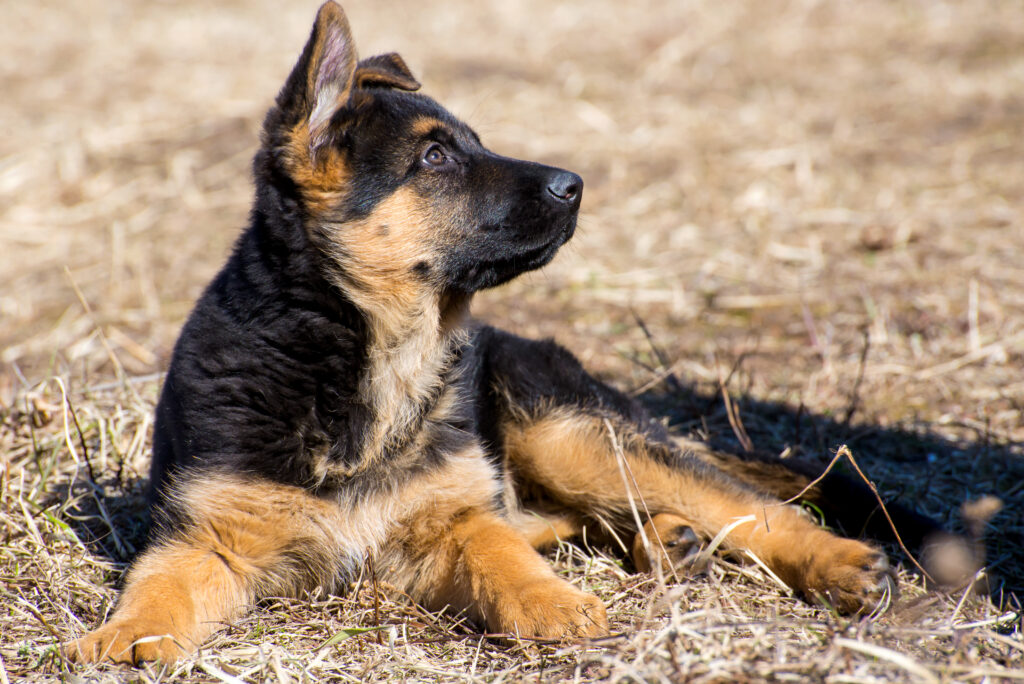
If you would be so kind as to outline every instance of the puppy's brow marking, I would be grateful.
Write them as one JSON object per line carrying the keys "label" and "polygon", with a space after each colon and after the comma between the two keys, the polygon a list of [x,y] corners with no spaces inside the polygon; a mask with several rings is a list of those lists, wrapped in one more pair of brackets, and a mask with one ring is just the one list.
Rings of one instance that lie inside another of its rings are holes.
{"label": "puppy's brow marking", "polygon": [[438,130],[449,131],[448,127],[444,123],[437,119],[432,117],[422,117],[413,121],[410,127],[410,132],[416,137],[421,138],[426,137]]}

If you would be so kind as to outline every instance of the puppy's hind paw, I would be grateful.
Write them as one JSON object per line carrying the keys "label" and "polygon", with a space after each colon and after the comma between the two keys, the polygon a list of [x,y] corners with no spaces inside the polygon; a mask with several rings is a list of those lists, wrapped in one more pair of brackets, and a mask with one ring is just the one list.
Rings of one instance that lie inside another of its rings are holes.
{"label": "puppy's hind paw", "polygon": [[891,605],[899,593],[894,573],[886,556],[878,550],[859,541],[837,538],[827,549],[816,554],[807,576],[807,584],[801,589],[809,599],[819,599],[844,614],[885,612]]}
{"label": "puppy's hind paw", "polygon": [[632,546],[632,558],[638,571],[651,573],[658,564],[667,576],[686,577],[700,574],[705,568],[698,564],[701,540],[686,520],[676,515],[663,513],[656,515],[644,525],[643,531],[636,534]]}

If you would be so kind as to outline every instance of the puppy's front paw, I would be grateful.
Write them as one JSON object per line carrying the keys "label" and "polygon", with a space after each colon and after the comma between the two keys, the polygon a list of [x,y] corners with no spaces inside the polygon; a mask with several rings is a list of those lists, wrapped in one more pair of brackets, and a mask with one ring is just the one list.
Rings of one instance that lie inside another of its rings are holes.
{"label": "puppy's front paw", "polygon": [[64,647],[65,655],[70,661],[83,664],[105,661],[111,661],[117,663],[138,664],[144,661],[157,661],[172,662],[183,655],[184,651],[167,625],[143,619],[136,618],[115,620],[71,643]]}
{"label": "puppy's front paw", "polygon": [[606,635],[608,631],[606,610],[602,602],[596,597],[579,590],[561,579],[552,577],[537,580],[506,594],[499,603],[493,627],[502,632],[524,636],[560,639],[587,638]]}
{"label": "puppy's front paw", "polygon": [[809,599],[818,599],[826,602],[843,614],[864,613],[887,608],[897,594],[897,585],[887,557],[880,551],[859,541],[834,537],[814,553],[811,565],[806,574],[804,586],[800,587]]}

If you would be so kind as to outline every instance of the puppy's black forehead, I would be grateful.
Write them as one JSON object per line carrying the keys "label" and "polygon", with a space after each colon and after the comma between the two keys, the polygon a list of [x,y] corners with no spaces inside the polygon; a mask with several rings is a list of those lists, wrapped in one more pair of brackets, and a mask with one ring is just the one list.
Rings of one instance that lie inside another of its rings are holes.
{"label": "puppy's black forehead", "polygon": [[354,184],[350,187],[344,210],[346,220],[368,215],[377,204],[404,183],[415,171],[425,138],[452,144],[465,153],[483,151],[477,135],[434,100],[424,95],[383,88],[373,88],[357,92],[353,97],[353,106],[339,114],[336,124],[341,130],[339,143],[353,172]]}
{"label": "puppy's black forehead", "polygon": [[357,97],[355,125],[359,130],[359,138],[365,138],[369,144],[390,146],[414,144],[437,129],[441,137],[451,136],[457,144],[478,148],[480,144],[476,133],[431,98],[422,94],[386,89],[372,89],[364,92],[365,97]]}

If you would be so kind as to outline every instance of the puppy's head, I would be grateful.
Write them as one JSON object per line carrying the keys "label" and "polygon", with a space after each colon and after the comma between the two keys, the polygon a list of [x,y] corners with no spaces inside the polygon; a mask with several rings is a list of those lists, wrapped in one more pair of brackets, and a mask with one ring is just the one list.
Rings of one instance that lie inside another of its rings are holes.
{"label": "puppy's head", "polygon": [[425,296],[464,295],[505,282],[519,274],[546,264],[574,232],[583,183],[576,174],[538,164],[501,157],[485,149],[477,135],[433,100],[415,92],[420,86],[397,53],[358,60],[346,17],[338,5],[330,1],[321,7],[309,41],[265,122],[264,153],[270,155],[275,183],[289,186],[299,204],[305,231],[347,288],[385,299],[405,300]]}

